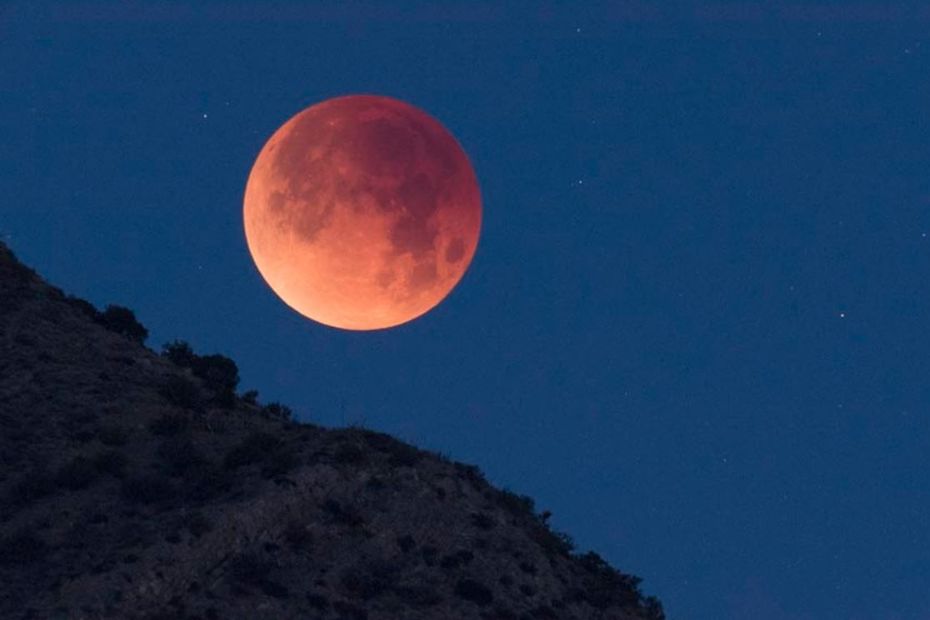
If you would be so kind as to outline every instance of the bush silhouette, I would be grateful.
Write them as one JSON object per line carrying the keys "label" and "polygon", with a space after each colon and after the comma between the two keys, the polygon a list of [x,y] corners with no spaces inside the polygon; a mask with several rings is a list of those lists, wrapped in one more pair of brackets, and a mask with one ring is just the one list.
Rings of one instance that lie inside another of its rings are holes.
{"label": "bush silhouette", "polygon": [[224,458],[224,464],[227,469],[233,469],[265,461],[277,450],[281,448],[279,439],[269,434],[262,432],[254,432],[246,437],[229,451]]}
{"label": "bush silhouette", "polygon": [[201,406],[200,391],[196,385],[188,378],[180,375],[171,375],[166,383],[161,389],[161,393],[168,401],[177,406],[186,409],[197,409]]}
{"label": "bush silhouette", "polygon": [[202,512],[196,511],[188,515],[184,524],[193,537],[198,538],[212,530],[212,525]]}
{"label": "bush silhouette", "polygon": [[234,361],[227,357],[217,354],[203,356],[195,356],[192,369],[195,375],[202,379],[207,387],[217,392],[235,390],[239,382],[238,368]]}
{"label": "bush silhouette", "polygon": [[125,444],[128,438],[129,433],[123,426],[103,425],[98,429],[98,437],[103,444],[109,446],[120,446]]}
{"label": "bush silhouette", "polygon": [[181,340],[177,340],[163,345],[162,355],[167,358],[173,363],[184,368],[192,368],[195,360],[196,356],[188,343]]}
{"label": "bush silhouette", "polygon": [[125,454],[117,450],[111,449],[107,449],[100,452],[94,457],[93,462],[98,471],[119,478],[125,477],[128,460]]}
{"label": "bush silhouette", "polygon": [[170,476],[177,477],[189,475],[208,461],[200,449],[188,438],[180,438],[163,441],[156,450],[157,455],[162,461],[165,472]]}
{"label": "bush silhouette", "polygon": [[586,601],[596,608],[603,609],[613,605],[628,607],[633,607],[645,612],[646,617],[652,620],[664,620],[664,613],[661,603],[654,597],[643,597],[639,589],[641,578],[620,572],[612,567],[599,555],[593,551],[576,557],[588,574]]}
{"label": "bush silhouette", "polygon": [[112,331],[128,337],[140,343],[144,343],[148,336],[148,331],[136,318],[132,310],[118,305],[108,305],[102,314],[100,314],[98,320],[103,326]]}
{"label": "bush silhouette", "polygon": [[55,488],[55,480],[43,469],[35,469],[22,477],[12,488],[9,495],[9,502],[15,505],[26,505],[43,498],[47,496],[53,492]]}
{"label": "bush silhouette", "polygon": [[95,481],[99,474],[99,470],[91,460],[82,456],[78,456],[65,464],[59,469],[56,475],[56,483],[60,486],[72,490],[77,490],[85,488]]}
{"label": "bush silhouette", "polygon": [[160,502],[170,498],[173,494],[173,488],[167,480],[161,477],[152,475],[143,475],[137,477],[131,478],[124,481],[122,487],[122,495],[128,502],[143,504],[151,504]]}
{"label": "bush silhouette", "polygon": [[206,388],[214,393],[214,402],[223,408],[232,408],[236,401],[235,390],[240,380],[237,365],[233,360],[225,356],[217,354],[202,356],[196,354],[186,341],[177,340],[163,345],[163,356],[179,367],[190,369],[194,375],[202,380]]}
{"label": "bush silhouette", "polygon": [[90,303],[80,298],[69,295],[66,299],[67,302],[82,313],[87,317],[95,321],[99,321],[101,313]]}
{"label": "bush silhouette", "polygon": [[487,587],[480,583],[471,579],[463,579],[458,581],[455,588],[455,592],[459,597],[473,602],[482,606],[490,604],[493,600],[493,594]]}
{"label": "bush silhouette", "polygon": [[389,455],[389,464],[395,467],[408,466],[412,466],[419,462],[423,457],[423,453],[418,449],[383,433],[367,431],[362,431],[362,436],[368,445],[374,449]]}
{"label": "bush silhouette", "polygon": [[42,558],[48,549],[46,544],[31,528],[23,528],[8,537],[0,539],[0,565],[13,565],[30,563]]}
{"label": "bush silhouette", "polygon": [[533,499],[525,495],[519,495],[505,489],[500,491],[499,496],[499,501],[501,505],[515,516],[521,516],[532,515],[535,509],[535,505]]}
{"label": "bush silhouette", "polygon": [[334,459],[336,463],[343,464],[359,464],[365,461],[365,452],[357,445],[353,443],[342,443],[337,448],[334,454]]}
{"label": "bush silhouette", "polygon": [[152,434],[159,436],[174,436],[182,433],[188,429],[190,425],[190,420],[186,415],[172,414],[163,414],[150,423],[149,429]]}
{"label": "bush silhouette", "polygon": [[286,406],[276,402],[273,402],[266,405],[262,408],[262,412],[269,417],[286,421],[292,420],[293,415],[291,409]]}

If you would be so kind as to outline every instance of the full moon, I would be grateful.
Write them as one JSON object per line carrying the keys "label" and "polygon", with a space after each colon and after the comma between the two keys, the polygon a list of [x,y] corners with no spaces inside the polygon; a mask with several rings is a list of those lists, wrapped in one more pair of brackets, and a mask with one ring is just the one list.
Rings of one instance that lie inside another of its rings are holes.
{"label": "full moon", "polygon": [[374,330],[396,326],[421,316],[441,302],[461,279],[475,254],[480,230],[482,209],[479,186],[471,164],[458,142],[436,119],[412,105],[385,96],[355,95],[327,99],[296,114],[274,133],[261,150],[251,170],[245,189],[243,216],[247,244],[257,268],[270,287],[287,305],[310,319],[334,327],[351,330]]}

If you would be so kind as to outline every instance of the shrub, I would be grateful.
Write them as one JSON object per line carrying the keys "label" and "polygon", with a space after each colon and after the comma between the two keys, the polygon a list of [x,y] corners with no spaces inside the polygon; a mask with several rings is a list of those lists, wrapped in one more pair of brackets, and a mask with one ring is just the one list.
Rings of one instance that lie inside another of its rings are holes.
{"label": "shrub", "polygon": [[47,550],[47,545],[31,528],[24,528],[7,537],[0,538],[0,565],[20,565],[30,563],[40,559],[44,556]]}
{"label": "shrub", "polygon": [[282,445],[271,453],[266,459],[262,471],[263,475],[270,478],[275,478],[283,475],[289,472],[299,465],[299,460],[293,449],[287,446]]}
{"label": "shrub", "polygon": [[260,585],[260,589],[265,595],[280,599],[286,599],[289,595],[289,591],[287,587],[272,580],[264,580]]}
{"label": "shrub", "polygon": [[262,413],[268,417],[285,421],[289,421],[293,419],[293,415],[290,408],[277,402],[273,402],[266,405],[262,408]]}
{"label": "shrub", "polygon": [[492,529],[496,526],[496,522],[491,516],[483,512],[471,514],[472,523],[477,527],[483,530],[488,530]]}
{"label": "shrub", "polygon": [[164,441],[160,444],[156,452],[162,460],[168,474],[175,477],[189,474],[196,468],[204,464],[206,459],[200,450],[187,438]]}
{"label": "shrub", "polygon": [[234,559],[231,565],[231,576],[239,586],[256,587],[268,596],[276,598],[286,598],[289,594],[288,588],[272,580],[267,576],[273,567],[269,562],[264,561],[255,554],[241,554]]}
{"label": "shrub", "polygon": [[493,595],[490,589],[475,580],[469,579],[462,579],[457,582],[455,589],[455,593],[461,598],[475,603],[482,606],[490,604],[493,600]]}
{"label": "shrub", "polygon": [[119,478],[125,477],[128,460],[125,454],[117,450],[108,449],[100,452],[94,457],[93,462],[98,471]]}
{"label": "shrub", "polygon": [[164,414],[152,421],[149,425],[149,429],[152,434],[158,436],[176,436],[189,428],[190,420],[186,415],[173,413],[171,414]]}
{"label": "shrub", "polygon": [[254,554],[240,554],[234,558],[230,566],[230,575],[240,584],[252,586],[257,585],[264,581],[268,573],[271,569],[271,565]]}
{"label": "shrub", "polygon": [[333,603],[333,608],[339,615],[340,620],[368,620],[368,612],[365,610],[345,601],[338,601],[338,600]]}
{"label": "shrub", "polygon": [[313,535],[301,520],[295,519],[288,523],[284,532],[284,536],[291,549],[295,551],[307,551],[311,549],[313,541]]}
{"label": "shrub", "polygon": [[232,488],[234,479],[229,470],[213,465],[196,468],[192,474],[183,479],[185,488],[184,493],[187,500],[193,502],[205,502],[227,492]]}
{"label": "shrub", "polygon": [[530,614],[534,620],[558,620],[559,616],[552,607],[545,605],[540,605],[531,611]]}
{"label": "shrub", "polygon": [[235,390],[240,380],[237,366],[233,360],[225,356],[217,354],[202,356],[195,354],[188,343],[180,340],[164,344],[162,354],[178,367],[191,369],[194,375],[202,380],[205,387],[215,394],[214,400],[220,407],[231,408],[235,405],[236,399]]}
{"label": "shrub", "polygon": [[335,522],[351,527],[361,527],[364,523],[364,518],[351,506],[344,506],[332,499],[328,499],[323,505],[323,509],[330,514]]}
{"label": "shrub", "polygon": [[547,553],[568,556],[574,550],[574,543],[571,537],[567,534],[550,530],[548,527],[540,526],[538,528],[534,528],[531,535],[536,541]]}
{"label": "shrub", "polygon": [[192,410],[199,409],[201,405],[200,390],[191,380],[186,377],[179,375],[171,375],[161,389],[161,394],[172,404],[179,407]]}
{"label": "shrub", "polygon": [[648,620],[665,620],[665,616],[663,607],[660,601],[654,596],[648,596],[643,599],[641,606],[645,615]]}
{"label": "shrub", "polygon": [[55,480],[43,469],[36,469],[24,475],[10,490],[10,499],[11,503],[19,505],[29,504],[50,494],[55,489]]}
{"label": "shrub", "polygon": [[210,523],[204,515],[200,511],[196,511],[189,514],[186,519],[185,526],[194,538],[199,538],[210,531],[211,531],[212,527]]}
{"label": "shrub", "polygon": [[99,316],[99,321],[103,326],[111,331],[116,332],[140,343],[144,343],[148,336],[148,331],[136,318],[134,314],[130,309],[116,305],[108,305],[104,311]]}
{"label": "shrub", "polygon": [[438,556],[439,551],[435,546],[431,545],[424,545],[421,549],[421,555],[425,563],[429,566],[434,566],[436,563],[436,559]]}
{"label": "shrub", "polygon": [[95,436],[95,432],[89,429],[79,429],[71,433],[70,437],[81,443],[87,443],[91,441]]}
{"label": "shrub", "polygon": [[144,475],[124,480],[121,491],[124,498],[129,502],[143,504],[152,504],[161,502],[170,498],[173,494],[173,489],[170,483],[166,479],[159,476],[151,475]]}
{"label": "shrub", "polygon": [[72,490],[79,490],[87,487],[98,478],[99,471],[93,462],[89,459],[83,456],[78,456],[61,466],[56,475],[56,482],[59,486]]}
{"label": "shrub", "polygon": [[227,470],[262,462],[274,451],[280,447],[280,440],[272,435],[262,432],[253,432],[230,450],[223,459]]}
{"label": "shrub", "polygon": [[258,394],[259,395],[257,390],[248,390],[242,394],[242,400],[246,403],[252,405],[257,405]]}
{"label": "shrub", "polygon": [[477,486],[486,482],[485,476],[477,466],[464,464],[465,463],[455,462],[454,467],[459,476],[471,482]]}
{"label": "shrub", "polygon": [[319,594],[315,594],[311,592],[307,594],[307,599],[309,604],[316,609],[321,611],[325,611],[329,607],[329,603],[327,598],[323,595]]}
{"label": "shrub", "polygon": [[359,446],[353,443],[342,443],[337,448],[334,455],[335,462],[341,464],[359,464],[365,461],[365,453]]}
{"label": "shrub", "polygon": [[593,551],[577,557],[578,561],[588,574],[585,591],[585,599],[593,606],[599,609],[603,609],[613,605],[628,607],[635,607],[648,613],[647,617],[654,618],[664,618],[660,602],[653,597],[644,598],[639,590],[640,578],[635,576],[622,573],[611,566],[597,554]]}
{"label": "shrub", "polygon": [[90,303],[83,299],[69,295],[66,300],[71,306],[75,308],[87,317],[95,321],[100,321],[100,312]]}
{"label": "shrub", "polygon": [[397,538],[397,543],[403,553],[407,553],[413,549],[416,545],[415,540],[411,535],[405,535]]}
{"label": "shrub", "polygon": [[176,365],[183,368],[193,368],[194,362],[197,357],[187,342],[180,340],[176,340],[172,342],[164,344],[162,348],[162,355],[167,358]]}
{"label": "shrub", "polygon": [[109,446],[121,446],[125,444],[128,438],[129,433],[126,429],[120,426],[108,425],[100,427],[98,431],[98,437],[103,444]]}
{"label": "shrub", "polygon": [[367,600],[377,597],[390,589],[396,577],[396,571],[389,566],[381,563],[373,563],[375,564],[358,565],[346,570],[341,577],[341,584],[343,588],[356,597]]}
{"label": "shrub", "polygon": [[234,391],[240,381],[237,366],[234,361],[227,357],[217,354],[203,356],[195,356],[192,367],[194,374],[202,379],[207,387],[216,392]]}
{"label": "shrub", "polygon": [[389,464],[395,467],[408,466],[413,466],[421,460],[423,455],[422,451],[410,445],[400,441],[386,434],[369,431],[363,431],[363,437],[367,444],[374,449],[389,455]]}
{"label": "shrub", "polygon": [[501,505],[515,516],[522,516],[533,515],[535,508],[534,500],[526,495],[519,495],[505,489],[499,492],[498,498]]}
{"label": "shrub", "polygon": [[234,408],[237,401],[235,391],[231,389],[225,388],[216,392],[213,401],[215,405],[221,408],[229,410]]}
{"label": "shrub", "polygon": [[376,450],[387,453],[392,450],[394,444],[399,443],[397,439],[387,434],[368,430],[361,430],[361,435],[362,437],[370,447]]}
{"label": "shrub", "polygon": [[398,597],[409,605],[417,607],[429,607],[437,605],[443,601],[442,595],[438,592],[436,588],[427,584],[408,584],[395,586],[391,589]]}
{"label": "shrub", "polygon": [[389,465],[396,467],[411,467],[415,465],[422,459],[423,453],[418,449],[405,443],[397,441],[390,454]]}

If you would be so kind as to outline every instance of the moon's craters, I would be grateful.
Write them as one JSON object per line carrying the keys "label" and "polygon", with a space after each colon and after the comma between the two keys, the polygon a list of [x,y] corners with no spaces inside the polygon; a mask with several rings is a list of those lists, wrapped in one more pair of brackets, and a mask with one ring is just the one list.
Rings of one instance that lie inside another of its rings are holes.
{"label": "moon's craters", "polygon": [[465,245],[463,239],[460,237],[455,237],[446,248],[445,257],[446,262],[452,264],[459,262],[463,257],[465,253]]}

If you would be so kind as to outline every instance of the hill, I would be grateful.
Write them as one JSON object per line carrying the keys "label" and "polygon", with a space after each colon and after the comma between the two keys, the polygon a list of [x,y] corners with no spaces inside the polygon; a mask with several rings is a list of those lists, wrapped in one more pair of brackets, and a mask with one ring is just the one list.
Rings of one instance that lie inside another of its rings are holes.
{"label": "hill", "polygon": [[594,553],[574,554],[569,537],[549,529],[546,514],[535,514],[532,499],[490,486],[479,470],[363,428],[329,429],[294,421],[284,405],[258,405],[255,393],[237,394],[238,371],[233,361],[220,355],[199,356],[182,343],[174,343],[159,354],[145,347],[147,333],[129,310],[112,306],[102,312],[46,283],[0,246],[0,618],[340,619],[345,620],[658,620],[664,617],[658,600],[640,595],[638,579],[615,570]]}

